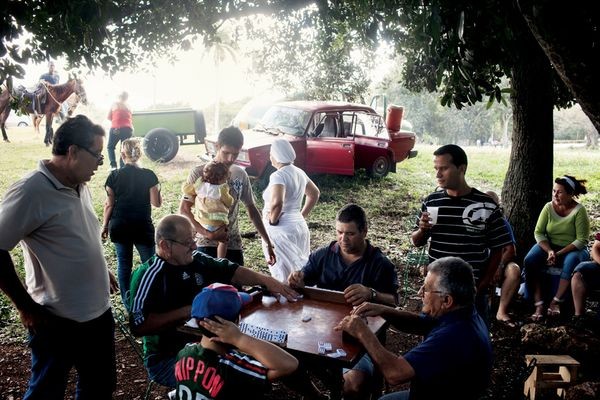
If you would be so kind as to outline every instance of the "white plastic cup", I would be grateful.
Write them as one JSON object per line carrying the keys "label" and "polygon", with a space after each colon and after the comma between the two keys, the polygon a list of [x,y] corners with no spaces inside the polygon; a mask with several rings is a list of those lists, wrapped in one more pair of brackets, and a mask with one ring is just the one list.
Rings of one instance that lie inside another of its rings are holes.
{"label": "white plastic cup", "polygon": [[427,207],[427,211],[429,215],[430,221],[431,224],[434,225],[437,223],[439,207]]}

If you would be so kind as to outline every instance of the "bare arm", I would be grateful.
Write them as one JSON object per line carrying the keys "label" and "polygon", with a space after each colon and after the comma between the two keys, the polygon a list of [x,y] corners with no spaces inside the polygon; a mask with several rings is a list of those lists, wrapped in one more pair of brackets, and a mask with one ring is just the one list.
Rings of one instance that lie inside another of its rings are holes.
{"label": "bare arm", "polygon": [[285,193],[285,186],[281,184],[275,184],[271,186],[271,194],[269,216],[269,224],[276,225],[279,221],[283,205],[283,201]]}
{"label": "bare arm", "polygon": [[368,301],[391,305],[395,305],[395,294],[380,292],[372,288],[359,284],[353,284],[344,289],[344,296],[347,302],[355,306]]}
{"label": "bare arm", "polygon": [[484,275],[480,277],[477,287],[477,293],[481,293],[487,289],[490,285],[495,275],[502,258],[502,249],[492,249],[485,273]]}
{"label": "bare arm", "polygon": [[595,240],[591,250],[591,256],[592,260],[599,264],[600,264],[600,240]]}
{"label": "bare arm", "polygon": [[358,315],[351,315],[346,317],[333,329],[346,331],[360,341],[378,368],[383,374],[386,381],[391,384],[395,385],[410,381],[415,376],[415,372],[411,365],[401,356],[397,356],[385,348],[374,334],[370,331],[368,327]]}
{"label": "bare arm", "polygon": [[209,340],[231,344],[241,351],[253,357],[259,361],[268,369],[267,376],[269,380],[274,380],[283,376],[291,374],[298,367],[298,360],[289,353],[274,344],[258,339],[249,336],[240,332],[237,325],[220,317],[216,317],[218,321],[207,319],[199,322],[201,326],[218,336]]}
{"label": "bare arm", "polygon": [[107,195],[104,205],[103,219],[103,223],[101,235],[102,239],[107,239],[108,235],[108,228],[109,222],[111,218],[114,206],[115,196],[114,192],[111,187],[106,186],[105,188]]}
{"label": "bare arm", "polygon": [[265,242],[267,244],[269,256],[269,264],[275,264],[276,258],[273,248],[272,242],[271,242],[263,223],[260,213],[254,203],[248,204],[245,203],[249,217],[252,222],[256,228],[258,232],[261,237]]}
{"label": "bare arm", "polygon": [[4,250],[0,250],[0,288],[12,302],[19,313],[21,321],[25,328],[35,332],[37,327],[45,323],[50,315],[48,311],[42,306],[35,302],[28,293],[17,275],[12,259],[8,251]]}
{"label": "bare arm", "polygon": [[511,244],[507,245],[503,247],[502,252],[501,261],[503,265],[507,265],[511,262],[515,260],[516,256],[516,250],[515,245],[511,243]]}
{"label": "bare arm", "polygon": [[231,281],[235,284],[242,285],[258,285],[266,287],[268,291],[274,294],[280,294],[290,301],[295,301],[299,294],[288,286],[283,284],[274,278],[265,274],[257,272],[248,268],[240,266],[236,270]]}
{"label": "bare arm", "polygon": [[309,180],[306,186],[305,190],[305,194],[306,198],[303,208],[301,212],[302,216],[306,219],[316,204],[320,196],[320,191],[313,181]]}
{"label": "bare arm", "polygon": [[555,256],[563,256],[568,253],[579,249],[573,244],[571,243],[569,244],[558,251],[555,252]]}
{"label": "bare arm", "polygon": [[380,316],[397,329],[403,332],[411,333],[420,335],[424,335],[432,328],[432,323],[423,319],[417,313],[402,310],[387,305],[365,302],[351,311],[351,315],[357,315],[361,317],[374,316]]}
{"label": "bare arm", "polygon": [[419,228],[412,232],[411,237],[413,244],[418,247],[422,246],[426,244],[429,237],[429,232],[433,225],[430,222],[429,212],[422,212],[419,221]]}
{"label": "bare arm", "polygon": [[150,188],[150,203],[155,207],[160,207],[162,204],[162,199],[160,187],[160,183]]}

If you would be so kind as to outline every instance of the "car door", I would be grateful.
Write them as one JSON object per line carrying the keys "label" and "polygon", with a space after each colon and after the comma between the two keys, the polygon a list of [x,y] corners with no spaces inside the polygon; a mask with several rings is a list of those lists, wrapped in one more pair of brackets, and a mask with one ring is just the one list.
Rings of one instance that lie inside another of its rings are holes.
{"label": "car door", "polygon": [[341,112],[316,112],[313,118],[313,130],[308,132],[306,144],[306,160],[305,169],[307,173],[323,173],[345,175],[354,175],[354,151],[355,147],[353,137],[346,137]]}

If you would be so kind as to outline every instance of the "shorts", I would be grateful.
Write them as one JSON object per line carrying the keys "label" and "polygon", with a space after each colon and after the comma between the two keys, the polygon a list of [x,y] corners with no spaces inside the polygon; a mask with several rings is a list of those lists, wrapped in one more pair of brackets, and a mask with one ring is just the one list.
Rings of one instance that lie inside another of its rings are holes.
{"label": "shorts", "polygon": [[579,272],[582,276],[586,286],[588,290],[598,288],[600,287],[600,264],[591,261],[581,263],[575,268],[574,272]]}

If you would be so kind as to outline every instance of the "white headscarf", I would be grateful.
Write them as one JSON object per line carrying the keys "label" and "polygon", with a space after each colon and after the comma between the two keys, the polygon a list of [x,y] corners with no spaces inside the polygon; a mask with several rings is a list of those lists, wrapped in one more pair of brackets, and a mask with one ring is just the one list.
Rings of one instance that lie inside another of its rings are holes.
{"label": "white headscarf", "polygon": [[271,146],[270,154],[278,163],[285,164],[289,164],[293,162],[296,158],[296,154],[294,150],[289,141],[285,139],[279,138],[280,139],[275,139]]}

